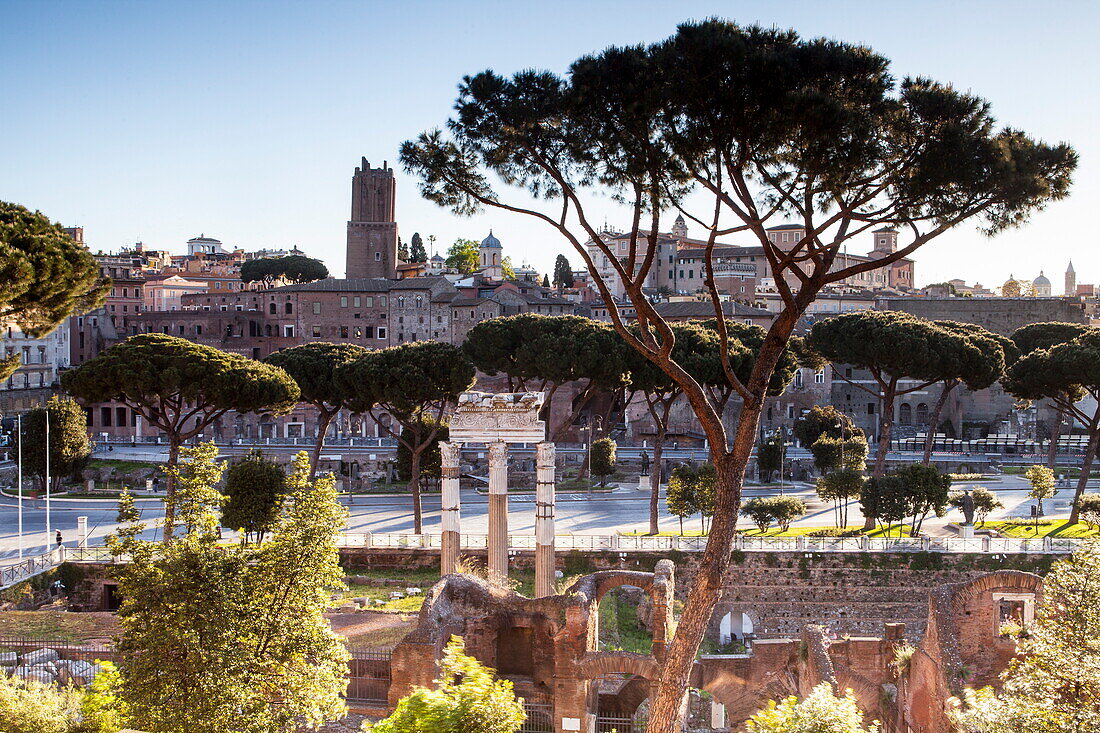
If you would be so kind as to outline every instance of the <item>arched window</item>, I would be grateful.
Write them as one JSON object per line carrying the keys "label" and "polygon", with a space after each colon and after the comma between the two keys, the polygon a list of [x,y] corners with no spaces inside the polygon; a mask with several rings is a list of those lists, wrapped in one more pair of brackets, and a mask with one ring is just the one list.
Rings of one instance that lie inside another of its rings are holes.
{"label": "arched window", "polygon": [[[929,409],[927,403],[921,402],[916,407],[915,417],[917,425],[927,425],[929,414]],[[933,430],[936,428],[933,425]]]}
{"label": "arched window", "polygon": [[899,408],[899,424],[905,426],[912,425],[912,407],[907,403],[902,403]]}
{"label": "arched window", "polygon": [[264,330],[265,332],[265,336],[271,337],[272,333],[272,328],[270,324],[265,324]]}
{"label": "arched window", "polygon": [[285,313],[288,314],[292,314],[293,312],[293,304],[290,302],[286,302],[285,307]]}
{"label": "arched window", "polygon": [[276,303],[272,302],[269,305],[269,313],[272,314],[276,314],[277,312],[277,308]]}
{"label": "arched window", "polygon": [[423,300],[422,296],[416,296],[415,301],[415,305],[418,309],[422,307]]}

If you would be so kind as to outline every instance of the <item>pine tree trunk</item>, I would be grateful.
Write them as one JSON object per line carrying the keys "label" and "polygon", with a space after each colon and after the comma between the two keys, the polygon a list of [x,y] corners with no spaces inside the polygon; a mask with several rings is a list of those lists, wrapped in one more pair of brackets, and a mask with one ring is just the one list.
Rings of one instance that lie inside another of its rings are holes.
{"label": "pine tree trunk", "polygon": [[[896,380],[892,380],[888,388],[883,390],[882,407],[880,415],[880,431],[874,468],[871,478],[880,478],[885,472],[886,456],[889,448],[892,431],[893,410],[895,397]],[[875,528],[875,519],[869,517],[865,519],[864,530],[870,530]]]}
{"label": "pine tree trunk", "polygon": [[415,450],[410,451],[410,478],[409,487],[412,495],[414,526],[414,534],[423,534],[420,479],[420,464],[421,452],[425,446],[418,445]]}
{"label": "pine tree trunk", "polygon": [[929,418],[929,423],[926,437],[922,462],[925,465],[929,465],[934,446],[934,441],[935,431],[938,425],[942,411],[949,395],[958,384],[954,379],[944,384],[939,397]]}
{"label": "pine tree trunk", "polygon": [[1061,435],[1061,431],[1063,419],[1062,413],[1056,410],[1057,418],[1051,431],[1050,444],[1048,448],[1047,465],[1051,470],[1056,470],[1057,466],[1057,447],[1058,441]]}
{"label": "pine tree trunk", "polygon": [[[175,478],[171,470],[166,472],[165,486],[166,490],[164,502],[165,509],[163,539],[166,544],[173,539],[175,512],[174,504],[175,488]],[[168,469],[175,469],[178,464],[181,442],[178,436],[174,434],[169,434],[169,450],[168,461],[166,465]]]}
{"label": "pine tree trunk", "polygon": [[1100,433],[1094,424],[1091,433],[1090,438],[1083,461],[1081,472],[1076,489],[1069,519],[1070,524],[1075,523],[1079,521],[1079,509],[1078,504],[1085,491],[1091,472],[1091,467],[1096,454],[1098,442],[1100,442]]}
{"label": "pine tree trunk", "polygon": [[319,413],[318,428],[318,433],[312,453],[311,460],[310,480],[315,479],[322,451],[326,441],[327,431],[338,411],[330,412],[322,409]]}
{"label": "pine tree trunk", "polygon": [[760,405],[744,405],[741,421],[732,452],[714,460],[718,481],[716,505],[706,549],[688,594],[686,603],[657,680],[652,681],[656,692],[652,700],[648,733],[676,733],[679,729],[681,703],[686,692],[699,645],[709,625],[714,606],[721,595],[726,570],[729,566],[741,488],[749,455],[753,446]]}

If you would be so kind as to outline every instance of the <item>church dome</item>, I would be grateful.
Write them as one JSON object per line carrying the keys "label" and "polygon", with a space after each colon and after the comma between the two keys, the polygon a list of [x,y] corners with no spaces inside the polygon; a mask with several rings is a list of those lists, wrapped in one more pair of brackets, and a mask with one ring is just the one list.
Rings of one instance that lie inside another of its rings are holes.
{"label": "church dome", "polygon": [[444,262],[445,260],[441,255],[437,254],[435,254],[429,259],[433,262]]}
{"label": "church dome", "polygon": [[1040,274],[1033,282],[1033,285],[1038,286],[1050,286],[1051,284],[1050,279],[1046,278],[1042,270]]}
{"label": "church dome", "polygon": [[492,233],[491,229],[489,234],[486,238],[482,240],[481,247],[503,248],[500,242]]}

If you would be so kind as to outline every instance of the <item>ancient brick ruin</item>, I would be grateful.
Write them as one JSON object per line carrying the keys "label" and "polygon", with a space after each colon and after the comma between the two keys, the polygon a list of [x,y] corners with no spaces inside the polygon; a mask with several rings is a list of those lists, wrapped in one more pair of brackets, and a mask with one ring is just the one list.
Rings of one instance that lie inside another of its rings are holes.
{"label": "ancient brick ruin", "polygon": [[[443,578],[428,594],[416,628],[397,645],[391,658],[390,706],[418,685],[430,686],[437,675],[443,648],[453,635],[464,638],[468,652],[514,682],[517,694],[526,700],[530,714],[555,733],[602,730],[598,721],[629,721],[638,716],[663,658],[671,625],[675,587],[673,562],[662,559],[652,572],[608,570],[585,575],[559,595],[530,599],[471,576],[453,575]],[[1041,577],[1020,571],[997,571],[963,582],[939,586],[927,595],[927,618],[924,634],[906,672],[898,675],[892,666],[896,649],[906,641],[905,623],[886,624],[882,636],[839,636],[828,626],[806,623],[799,634],[783,638],[761,638],[741,627],[731,631],[725,605],[716,609],[712,632],[737,637],[747,645],[737,653],[701,655],[692,673],[692,686],[713,695],[712,729],[735,729],[770,698],[807,694],[815,685],[828,681],[839,691],[851,688],[869,719],[881,720],[885,732],[947,733],[946,713],[963,687],[993,684],[1015,652],[1014,642],[1000,633],[1004,621],[1030,622],[1041,593]],[[623,587],[637,587],[648,601],[647,625],[653,637],[652,654],[599,650],[599,603],[610,590]]]}

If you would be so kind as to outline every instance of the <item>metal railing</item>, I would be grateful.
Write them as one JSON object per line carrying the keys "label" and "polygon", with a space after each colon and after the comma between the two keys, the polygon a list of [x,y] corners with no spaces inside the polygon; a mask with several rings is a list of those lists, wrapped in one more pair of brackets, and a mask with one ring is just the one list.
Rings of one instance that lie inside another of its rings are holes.
{"label": "metal railing", "polygon": [[[733,540],[733,550],[752,552],[796,551],[801,552],[919,552],[1017,554],[1024,553],[1047,554],[1069,554],[1090,541],[1085,539],[1048,537],[1032,539],[985,537],[966,538],[948,537],[887,538],[867,537],[755,537],[738,535]],[[562,551],[657,552],[662,551],[698,552],[705,549],[708,537],[697,536],[602,535],[569,534],[555,536],[555,550]],[[345,548],[414,548],[435,549],[441,547],[441,534],[365,533],[345,533],[340,536],[339,545]],[[474,550],[487,548],[487,534],[461,534],[461,548]],[[509,535],[509,550],[534,550],[534,535]]]}
{"label": "metal railing", "polygon": [[70,548],[56,547],[47,552],[29,557],[4,565],[0,569],[0,589],[7,588],[59,565],[65,561],[66,553]]}

